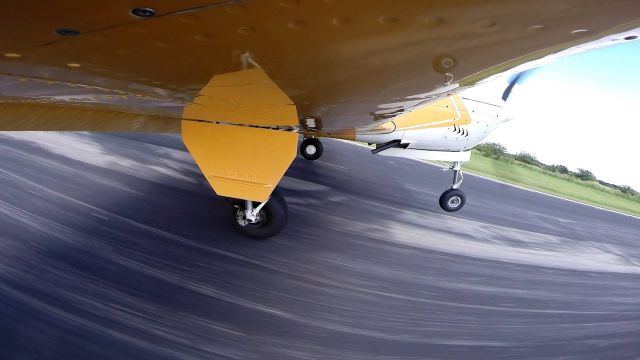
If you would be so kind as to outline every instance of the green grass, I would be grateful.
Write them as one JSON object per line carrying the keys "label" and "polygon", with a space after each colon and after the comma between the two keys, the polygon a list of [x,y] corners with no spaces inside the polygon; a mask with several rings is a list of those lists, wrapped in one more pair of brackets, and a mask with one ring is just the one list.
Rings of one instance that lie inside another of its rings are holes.
{"label": "green grass", "polygon": [[536,167],[514,161],[497,160],[492,158],[485,157],[478,152],[474,151],[470,162],[464,164],[464,170],[468,172],[478,174],[527,188],[601,207],[622,212],[633,215],[640,216],[640,203],[636,198],[625,196],[621,193],[607,189],[596,183],[585,183],[567,176],[548,172]]}

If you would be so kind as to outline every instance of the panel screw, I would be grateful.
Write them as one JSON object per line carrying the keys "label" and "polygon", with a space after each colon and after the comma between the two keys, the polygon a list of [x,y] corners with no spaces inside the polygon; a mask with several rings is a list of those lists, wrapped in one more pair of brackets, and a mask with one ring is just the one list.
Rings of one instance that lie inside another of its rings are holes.
{"label": "panel screw", "polygon": [[60,28],[55,31],[58,35],[65,36],[76,36],[80,34],[80,33],[78,30],[65,28]]}
{"label": "panel screw", "polygon": [[130,14],[135,17],[144,18],[148,18],[152,17],[156,15],[156,11],[155,10],[151,8],[142,7],[140,8],[135,8],[130,11]]}
{"label": "panel screw", "polygon": [[449,73],[456,68],[458,63],[457,59],[453,56],[448,54],[442,54],[438,56],[433,60],[433,67],[436,71],[440,73],[445,74]]}

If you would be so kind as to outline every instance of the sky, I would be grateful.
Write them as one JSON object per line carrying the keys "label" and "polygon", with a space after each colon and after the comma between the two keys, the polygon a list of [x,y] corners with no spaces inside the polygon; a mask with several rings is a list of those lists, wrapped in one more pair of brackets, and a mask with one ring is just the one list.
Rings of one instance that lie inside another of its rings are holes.
{"label": "sky", "polygon": [[640,51],[640,41],[631,41],[623,44],[603,48],[565,58],[537,69],[525,77],[514,89],[507,105],[507,111],[514,117],[511,121],[501,124],[487,140],[505,145],[510,153],[525,151],[531,153],[544,163],[565,165],[571,169],[583,168],[592,171],[599,179],[619,185],[628,185],[640,191]]}

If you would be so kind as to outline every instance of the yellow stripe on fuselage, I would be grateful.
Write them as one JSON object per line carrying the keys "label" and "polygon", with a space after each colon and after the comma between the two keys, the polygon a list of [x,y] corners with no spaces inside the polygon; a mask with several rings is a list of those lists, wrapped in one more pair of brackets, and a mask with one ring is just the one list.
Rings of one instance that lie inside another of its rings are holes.
{"label": "yellow stripe on fuselage", "polygon": [[457,95],[453,95],[430,104],[407,112],[396,117],[372,129],[363,130],[355,129],[347,129],[332,131],[316,131],[302,130],[301,133],[306,137],[324,137],[354,140],[359,135],[383,135],[398,131],[419,130],[433,128],[467,125],[471,123],[471,118],[461,98]]}
{"label": "yellow stripe on fuselage", "polygon": [[471,123],[471,118],[462,101],[458,95],[453,95],[423,107],[419,108],[398,116],[392,120],[396,125],[397,131],[425,129],[429,128],[446,127],[457,125],[466,125]]}

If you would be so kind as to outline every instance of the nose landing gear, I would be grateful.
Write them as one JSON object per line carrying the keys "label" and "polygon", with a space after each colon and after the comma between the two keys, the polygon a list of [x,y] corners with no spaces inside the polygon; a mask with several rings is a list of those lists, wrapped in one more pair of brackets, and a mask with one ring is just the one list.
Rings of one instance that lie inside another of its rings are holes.
{"label": "nose landing gear", "polygon": [[454,173],[453,178],[453,182],[452,187],[441,194],[439,201],[439,203],[442,209],[448,212],[454,212],[458,211],[463,208],[466,202],[466,197],[464,193],[459,189],[463,181],[463,177],[461,169],[462,163],[463,162],[457,161],[452,163],[451,169]]}
{"label": "nose landing gear", "polygon": [[302,156],[306,159],[311,161],[316,160],[320,158],[323,152],[323,146],[319,139],[313,138],[307,138],[302,141],[300,148],[300,152]]}

